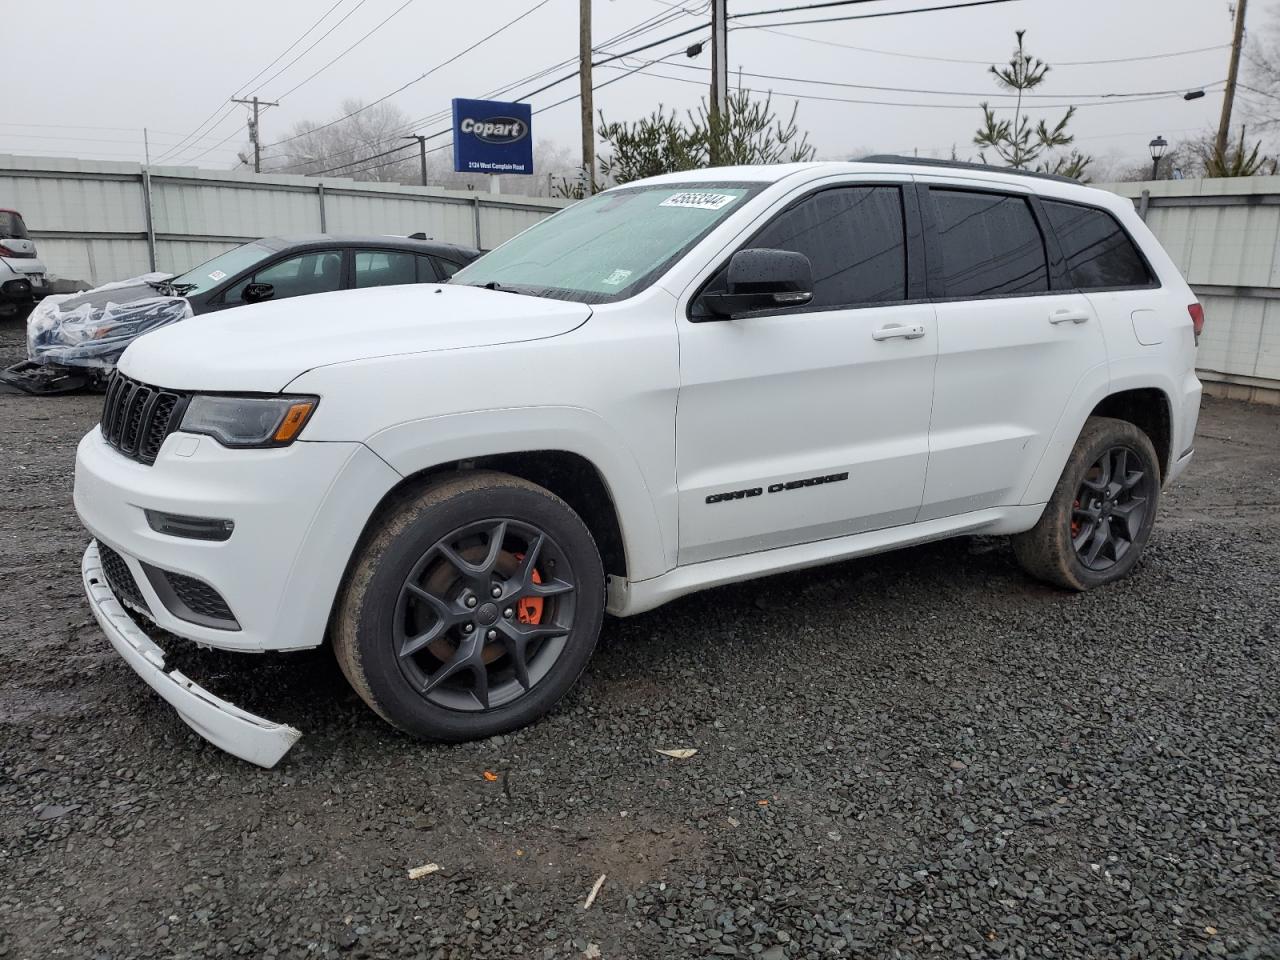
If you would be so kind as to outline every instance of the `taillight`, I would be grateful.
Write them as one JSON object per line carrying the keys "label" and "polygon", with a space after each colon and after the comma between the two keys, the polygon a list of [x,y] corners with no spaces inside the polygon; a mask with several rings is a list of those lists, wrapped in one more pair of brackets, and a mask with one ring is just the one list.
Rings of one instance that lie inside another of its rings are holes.
{"label": "taillight", "polygon": [[1204,324],[1204,313],[1203,306],[1198,302],[1192,302],[1187,308],[1193,324],[1193,331],[1197,342],[1202,332]]}
{"label": "taillight", "polygon": [[16,252],[1,244],[0,245],[0,256],[9,257],[17,257],[18,255]]}

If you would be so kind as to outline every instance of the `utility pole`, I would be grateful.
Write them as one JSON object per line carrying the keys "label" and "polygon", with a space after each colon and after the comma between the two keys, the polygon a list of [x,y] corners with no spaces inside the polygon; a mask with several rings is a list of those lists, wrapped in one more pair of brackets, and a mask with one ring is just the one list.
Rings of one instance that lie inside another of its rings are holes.
{"label": "utility pole", "polygon": [[580,0],[580,96],[582,151],[582,166],[584,171],[586,192],[590,194],[594,192],[595,153],[594,135],[592,81],[592,45],[591,0]]}
{"label": "utility pole", "polygon": [[1244,33],[1246,6],[1246,0],[1235,0],[1236,6],[1234,31],[1229,69],[1225,90],[1221,117],[1215,144],[1215,155],[1225,156],[1229,135]]}
{"label": "utility pole", "polygon": [[250,99],[240,99],[232,98],[231,102],[253,106],[253,118],[250,123],[249,131],[254,150],[254,173],[260,173],[261,146],[260,139],[259,113],[260,107],[266,107],[279,106],[277,102],[261,101],[256,95]]}
{"label": "utility pole", "polygon": [[420,153],[421,175],[421,183],[424,187],[428,185],[428,174],[425,145],[426,137],[423,135],[409,135],[401,138],[407,140],[415,140],[419,143]]}
{"label": "utility pole", "polygon": [[148,168],[150,165],[149,138],[148,129],[144,127],[143,131],[144,137],[144,146],[145,164]]}
{"label": "utility pole", "polygon": [[727,50],[727,0],[711,0],[712,30],[712,68],[709,119],[713,135],[711,145],[712,154],[710,158],[712,165],[720,164],[719,145],[722,136],[721,127],[727,112],[728,65]]}

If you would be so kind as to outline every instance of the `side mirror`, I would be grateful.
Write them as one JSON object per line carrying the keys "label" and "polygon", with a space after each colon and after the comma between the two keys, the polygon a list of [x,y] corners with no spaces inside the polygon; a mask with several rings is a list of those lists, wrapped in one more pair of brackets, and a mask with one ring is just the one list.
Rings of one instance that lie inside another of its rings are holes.
{"label": "side mirror", "polygon": [[255,303],[271,299],[274,294],[274,287],[271,283],[251,282],[243,289],[242,298],[246,303]]}
{"label": "side mirror", "polygon": [[703,295],[702,300],[708,310],[717,317],[730,318],[781,307],[802,305],[810,301],[813,295],[812,267],[808,258],[801,253],[774,249],[744,249],[736,252],[730,260],[727,271],[727,290]]}

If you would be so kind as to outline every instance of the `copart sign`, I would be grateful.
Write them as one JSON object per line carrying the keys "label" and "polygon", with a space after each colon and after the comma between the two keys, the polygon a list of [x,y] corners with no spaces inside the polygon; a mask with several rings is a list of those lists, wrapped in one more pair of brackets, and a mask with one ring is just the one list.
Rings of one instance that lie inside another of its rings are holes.
{"label": "copart sign", "polygon": [[453,103],[453,138],[455,170],[459,172],[502,174],[533,174],[531,126],[531,107],[527,104],[454,98]]}

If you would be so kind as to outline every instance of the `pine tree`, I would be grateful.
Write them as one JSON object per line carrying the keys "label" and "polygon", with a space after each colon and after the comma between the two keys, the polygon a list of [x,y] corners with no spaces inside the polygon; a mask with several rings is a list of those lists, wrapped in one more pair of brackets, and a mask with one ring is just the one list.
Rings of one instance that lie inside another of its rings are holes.
{"label": "pine tree", "polygon": [[[983,126],[975,133],[974,142],[978,147],[992,149],[1005,164],[1016,169],[1028,169],[1082,179],[1091,158],[1074,149],[1054,156],[1053,151],[1070,146],[1075,138],[1066,130],[1076,111],[1071,106],[1052,128],[1044,118],[1033,124],[1029,116],[1022,113],[1023,95],[1041,86],[1051,69],[1049,65],[1026,51],[1024,44],[1025,30],[1016,31],[1017,47],[1007,66],[1001,67],[992,66],[988,69],[1002,88],[1017,92],[1017,99],[1013,119],[997,119],[995,111],[986,101],[981,104],[984,115]],[[979,153],[983,162],[988,162],[985,153]]]}

